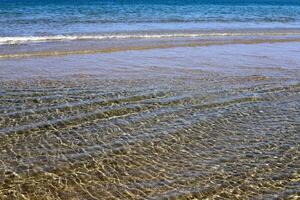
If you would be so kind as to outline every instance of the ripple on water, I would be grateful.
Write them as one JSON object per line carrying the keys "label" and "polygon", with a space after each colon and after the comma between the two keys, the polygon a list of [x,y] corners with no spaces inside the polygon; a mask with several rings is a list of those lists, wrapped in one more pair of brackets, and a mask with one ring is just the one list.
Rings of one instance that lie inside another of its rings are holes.
{"label": "ripple on water", "polygon": [[67,79],[63,81],[51,80],[10,81],[5,81],[1,84],[0,103],[0,199],[171,199],[236,198],[240,199],[251,198],[286,198],[297,199],[299,195],[299,165],[300,85],[279,79],[264,77],[233,77],[204,73],[195,73],[188,70],[157,78],[152,76],[130,80],[107,80],[103,78],[87,77],[79,79]]}

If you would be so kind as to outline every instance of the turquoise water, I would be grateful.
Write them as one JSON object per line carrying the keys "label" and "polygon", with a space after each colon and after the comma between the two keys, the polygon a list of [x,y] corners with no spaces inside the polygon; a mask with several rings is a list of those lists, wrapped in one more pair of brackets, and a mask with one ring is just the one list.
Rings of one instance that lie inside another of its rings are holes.
{"label": "turquoise water", "polygon": [[300,28],[300,2],[295,0],[285,1],[274,0],[256,1],[223,1],[215,1],[211,0],[199,1],[157,1],[92,1],[36,1],[14,0],[16,1],[0,0],[0,37],[18,37],[60,35],[92,35],[102,33],[121,33],[128,32],[172,30],[200,30],[258,28]]}

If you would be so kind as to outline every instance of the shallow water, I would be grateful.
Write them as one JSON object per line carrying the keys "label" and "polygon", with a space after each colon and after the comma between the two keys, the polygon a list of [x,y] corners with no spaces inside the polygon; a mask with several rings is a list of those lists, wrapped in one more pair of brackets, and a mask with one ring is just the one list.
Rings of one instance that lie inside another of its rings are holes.
{"label": "shallow water", "polygon": [[299,199],[299,168],[300,88],[299,43],[232,44],[218,46],[196,47],[184,47],[138,51],[123,51],[106,54],[95,54],[42,57],[37,57],[1,60],[0,67],[0,199],[198,199]]}

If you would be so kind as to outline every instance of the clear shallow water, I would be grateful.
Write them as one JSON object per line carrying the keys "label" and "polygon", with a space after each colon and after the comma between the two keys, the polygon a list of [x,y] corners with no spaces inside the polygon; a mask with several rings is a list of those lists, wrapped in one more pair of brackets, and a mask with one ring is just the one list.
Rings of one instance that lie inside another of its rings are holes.
{"label": "clear shallow water", "polygon": [[0,1],[0,199],[37,199],[87,200],[106,199],[299,199],[300,139],[300,62],[299,5],[294,1],[219,1],[213,4],[208,1],[197,2],[193,1],[138,1],[120,1],[114,2],[78,1],[75,7],[73,1],[11,1]]}
{"label": "clear shallow water", "polygon": [[68,199],[72,200],[101,199],[274,199],[299,199],[299,167],[300,88],[299,43],[242,44],[201,47],[192,47],[115,52],[107,54],[94,54],[0,60],[0,195],[1,199]]}

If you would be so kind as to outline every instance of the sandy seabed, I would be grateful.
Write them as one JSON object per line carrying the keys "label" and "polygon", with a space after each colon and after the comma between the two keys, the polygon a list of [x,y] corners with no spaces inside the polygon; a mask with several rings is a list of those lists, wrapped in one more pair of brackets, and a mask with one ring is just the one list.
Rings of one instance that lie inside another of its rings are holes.
{"label": "sandy seabed", "polygon": [[0,60],[0,199],[60,199],[65,200],[114,199],[300,199],[300,159],[299,147],[300,135],[300,71],[299,42],[286,42],[284,43],[232,44],[197,47],[185,47],[130,51],[122,51],[103,54],[95,54],[5,59]]}

